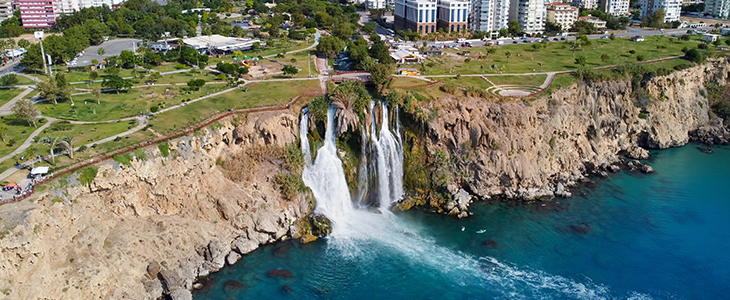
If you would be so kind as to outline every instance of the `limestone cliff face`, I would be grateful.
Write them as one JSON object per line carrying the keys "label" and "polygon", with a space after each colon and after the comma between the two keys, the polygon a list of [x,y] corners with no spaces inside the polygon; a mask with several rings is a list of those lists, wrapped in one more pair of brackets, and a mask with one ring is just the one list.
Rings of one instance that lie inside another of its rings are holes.
{"label": "limestone cliff face", "polygon": [[[532,199],[552,195],[579,180],[596,168],[605,168],[618,161],[618,153],[623,150],[637,152],[636,146],[647,148],[663,148],[681,146],[689,141],[689,132],[711,123],[708,100],[704,95],[706,81],[713,81],[727,85],[730,74],[730,65],[726,58],[664,76],[653,78],[646,83],[645,89],[650,96],[642,106],[632,94],[633,88],[630,81],[613,81],[590,84],[579,83],[532,101],[493,102],[475,98],[457,99],[452,97],[436,101],[431,108],[438,110],[438,117],[427,125],[427,146],[431,153],[437,150],[444,152],[453,158],[451,184],[459,186],[482,198],[498,195],[509,198]],[[727,135],[727,131],[723,128],[721,134]]]}
{"label": "limestone cliff face", "polygon": [[78,175],[59,180],[60,184],[24,202],[0,206],[0,228],[7,231],[0,240],[0,289],[11,299],[156,299],[164,293],[173,293],[184,300],[196,277],[206,275],[223,267],[227,260],[231,263],[263,244],[298,236],[297,220],[310,213],[310,203],[303,197],[293,201],[283,199],[272,178],[280,169],[276,163],[263,163],[256,166],[259,171],[250,182],[236,183],[226,178],[216,164],[218,157],[257,145],[284,145],[297,139],[297,116],[291,113],[269,113],[249,116],[244,120],[225,120],[193,136],[170,141],[170,156],[164,157],[157,147],[145,149],[146,159],[132,161],[132,166],[122,166],[112,161],[100,163],[97,177],[90,188],[78,184]]}

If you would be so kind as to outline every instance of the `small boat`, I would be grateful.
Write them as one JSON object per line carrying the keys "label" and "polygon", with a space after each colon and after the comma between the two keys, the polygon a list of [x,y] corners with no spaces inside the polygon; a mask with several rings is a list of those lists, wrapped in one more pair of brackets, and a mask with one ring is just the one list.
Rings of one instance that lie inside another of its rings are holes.
{"label": "small boat", "polygon": [[476,233],[481,234],[486,232],[486,230],[482,229],[477,231],[476,232]]}
{"label": "small boat", "polygon": [[461,228],[461,231],[465,231],[465,227],[463,225]]}

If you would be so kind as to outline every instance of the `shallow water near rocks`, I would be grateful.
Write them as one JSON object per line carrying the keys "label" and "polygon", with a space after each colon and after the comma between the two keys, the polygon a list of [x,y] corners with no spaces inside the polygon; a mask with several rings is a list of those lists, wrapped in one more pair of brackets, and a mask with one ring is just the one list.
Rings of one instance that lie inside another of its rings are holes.
{"label": "shallow water near rocks", "polygon": [[[475,216],[464,220],[416,211],[387,216],[365,213],[357,218],[368,221],[368,234],[336,236],[305,245],[288,242],[262,247],[245,257],[238,263],[211,275],[205,290],[193,293],[196,299],[484,299],[727,299],[730,294],[730,197],[730,146],[713,147],[714,154],[705,154],[696,149],[697,144],[684,147],[652,152],[655,161],[649,162],[658,173],[649,175],[620,172],[600,181],[598,185],[573,192],[574,198],[558,200],[559,205],[511,205],[503,203],[475,203],[471,209]],[[289,269],[295,278],[269,277],[271,269]],[[243,288],[231,289],[229,279],[243,283]]]}

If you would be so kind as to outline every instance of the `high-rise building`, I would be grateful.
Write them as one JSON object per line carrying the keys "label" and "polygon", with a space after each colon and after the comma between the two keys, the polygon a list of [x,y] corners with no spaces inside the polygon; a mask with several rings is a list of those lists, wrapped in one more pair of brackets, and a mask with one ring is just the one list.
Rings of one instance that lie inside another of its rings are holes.
{"label": "high-rise building", "polygon": [[438,0],[437,27],[439,29],[443,29],[443,31],[448,33],[456,31],[457,32],[462,32],[467,31],[467,28],[470,10],[470,4],[469,0]]}
{"label": "high-rise building", "polygon": [[600,0],[599,8],[607,13],[607,14],[615,16],[630,15],[629,8],[629,0]]}
{"label": "high-rise building", "polygon": [[[386,0],[366,0],[365,3],[367,9],[382,9],[386,8]],[[89,1],[87,0],[86,0],[84,1]]]}
{"label": "high-rise building", "polygon": [[575,6],[580,7],[582,7],[586,9],[594,9],[598,7],[598,0],[572,0],[572,4]]}
{"label": "high-rise building", "polygon": [[56,0],[15,0],[16,5],[20,11],[23,27],[28,28],[48,28],[53,26],[59,14],[59,6]]}
{"label": "high-rise building", "polygon": [[12,0],[0,0],[0,21],[7,19],[12,17],[14,12],[12,4]]}
{"label": "high-rise building", "polygon": [[730,18],[730,0],[707,0],[703,3],[705,3],[705,8],[703,13],[706,14],[721,18]]}
{"label": "high-rise building", "polygon": [[394,17],[394,24],[397,30],[410,30],[424,34],[435,32],[437,30],[436,26],[437,22],[437,0],[395,0]]}
{"label": "high-rise building", "polygon": [[665,15],[664,22],[669,22],[678,21],[680,16],[682,4],[682,0],[639,0],[639,4],[641,8],[641,16],[642,18],[660,9],[664,9]]}
{"label": "high-rise building", "polygon": [[572,28],[573,24],[577,21],[579,13],[579,9],[578,8],[567,3],[559,2],[556,2],[547,4],[547,8],[546,21],[549,22],[561,25],[561,27],[565,32]]}
{"label": "high-rise building", "polygon": [[527,34],[539,34],[544,32],[545,20],[545,0],[511,0],[509,12],[509,21],[515,20],[519,23],[521,30]]}
{"label": "high-rise building", "polygon": [[61,14],[71,14],[75,11],[76,11],[80,10],[81,6],[81,1],[77,0],[58,0],[57,2],[59,6],[58,11]]}
{"label": "high-rise building", "polygon": [[471,12],[469,22],[470,29],[476,31],[483,31],[490,32],[497,31],[504,28],[507,28],[510,2],[509,0],[473,0],[471,3]]}

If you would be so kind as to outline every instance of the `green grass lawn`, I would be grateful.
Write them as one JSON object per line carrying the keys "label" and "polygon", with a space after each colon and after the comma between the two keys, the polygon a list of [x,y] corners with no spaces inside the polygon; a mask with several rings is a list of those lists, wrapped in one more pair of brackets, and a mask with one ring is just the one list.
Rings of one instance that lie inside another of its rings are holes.
{"label": "green grass lawn", "polygon": [[[98,140],[124,132],[137,125],[136,120],[130,121],[96,124],[79,124],[57,123],[44,130],[38,137],[38,142],[42,137],[62,138],[67,136],[72,137],[72,147],[79,147],[91,143]],[[47,145],[37,142],[31,146],[41,153],[49,154]]]}
{"label": "green grass lawn", "polygon": [[113,92],[102,94],[99,105],[93,95],[87,94],[74,96],[75,105],[71,106],[71,101],[60,102],[56,105],[49,101],[38,104],[42,115],[71,120],[94,121],[112,120],[150,112],[152,106],[162,105],[163,107],[180,103],[185,99],[195,99],[208,93],[212,93],[226,88],[222,85],[203,86],[200,91],[194,92],[182,91],[180,87],[150,87],[138,88],[117,94]]}
{"label": "green grass lawn", "polygon": [[[24,142],[36,128],[32,127],[25,121],[16,119],[12,115],[0,116],[0,126],[3,126],[7,128],[6,132],[0,141],[0,156],[4,156],[12,152]],[[42,125],[38,124],[36,125],[40,126]]]}
{"label": "green grass lawn", "polygon": [[393,77],[393,79],[389,87],[391,89],[401,88],[414,86],[419,85],[427,84],[430,82],[421,79],[409,77],[396,76],[398,77]]}
{"label": "green grass lawn", "polygon": [[[271,59],[277,62],[267,62],[269,67],[272,63],[280,65],[275,69],[281,69],[285,65],[292,65],[298,68],[299,72],[295,75],[291,76],[293,78],[306,78],[311,72],[311,75],[316,75],[320,73],[316,70],[315,59],[309,59],[309,71],[307,64],[307,57],[314,51],[303,51],[295,53],[285,55],[281,58],[272,57]],[[280,77],[285,78],[282,74]],[[296,61],[292,63],[292,59]]]}
{"label": "green grass lawn", "polygon": [[[160,84],[174,83],[187,84],[190,80],[197,79],[203,79],[207,82],[213,82],[218,81],[217,73],[215,73],[203,70],[197,70],[193,73],[189,72],[176,73],[172,74],[164,75],[156,82]],[[148,80],[148,77],[142,80],[141,84],[144,84],[144,81]]]}
{"label": "green grass lawn", "polygon": [[150,122],[152,129],[161,134],[169,134],[187,127],[201,122],[207,118],[221,112],[231,109],[249,108],[267,106],[283,105],[287,103],[294,97],[304,92],[312,92],[319,91],[319,80],[307,80],[305,81],[273,82],[264,82],[251,84],[247,85],[248,91],[244,93],[242,88],[211,98],[192,103],[168,112],[163,113],[155,116]]}
{"label": "green grass lawn", "polygon": [[[487,74],[504,73],[521,73],[545,71],[560,71],[576,69],[575,57],[585,56],[587,60],[586,67],[595,67],[625,63],[638,62],[637,56],[642,55],[645,61],[672,56],[683,55],[682,48],[687,47],[692,48],[697,47],[698,43],[694,38],[690,41],[671,40],[666,37],[646,37],[646,42],[631,42],[626,39],[618,38],[612,41],[609,39],[591,40],[591,45],[581,47],[576,51],[574,57],[568,41],[552,42],[540,50],[532,50],[532,44],[509,44],[504,46],[496,47],[496,52],[486,59],[480,60],[476,59],[480,52],[486,53],[487,47],[479,47],[469,48],[471,61],[466,64],[464,56],[454,54],[463,50],[444,49],[444,55],[428,57],[427,65],[431,65],[425,73],[429,75],[442,74],[449,74],[449,68],[453,68],[452,74],[474,74],[483,72]],[[602,61],[601,56],[605,54],[609,56],[607,61]],[[508,60],[506,55],[508,51],[511,55]],[[628,50],[634,50],[636,54],[631,54]],[[481,66],[485,66],[482,72]]]}
{"label": "green grass lawn", "polygon": [[453,82],[457,85],[461,87],[467,88],[473,86],[484,89],[488,88],[492,86],[489,82],[480,77],[474,76],[464,76],[457,79],[456,77],[446,77],[430,78],[436,80],[440,80],[444,82]]}
{"label": "green grass lawn", "polygon": [[542,85],[547,77],[547,75],[526,75],[522,76],[487,76],[488,79],[497,85],[511,85],[534,86],[538,86]]}
{"label": "green grass lawn", "polygon": [[20,94],[26,89],[23,88],[13,88],[9,89],[0,89],[0,106],[1,106],[8,102]]}

